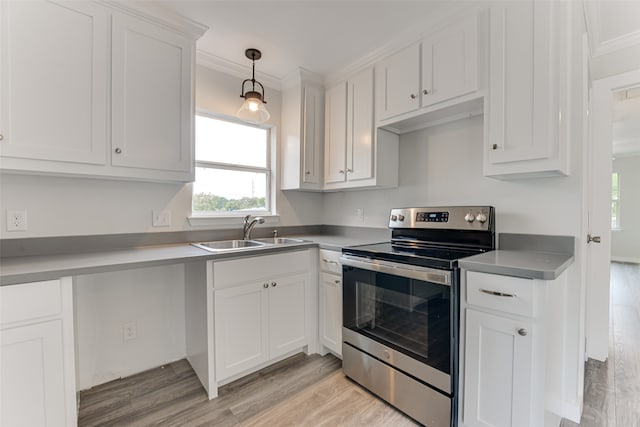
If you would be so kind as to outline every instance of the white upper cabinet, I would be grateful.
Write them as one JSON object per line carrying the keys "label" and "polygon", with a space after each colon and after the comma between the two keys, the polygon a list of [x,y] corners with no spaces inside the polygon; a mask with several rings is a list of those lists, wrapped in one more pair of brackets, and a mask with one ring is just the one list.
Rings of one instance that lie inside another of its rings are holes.
{"label": "white upper cabinet", "polygon": [[478,32],[478,16],[473,14],[437,33],[423,40],[422,45],[422,78],[421,105],[424,107],[459,96],[476,91],[478,87],[478,45],[479,41]]}
{"label": "white upper cabinet", "polygon": [[0,56],[0,152],[3,170],[13,171],[150,180],[188,182],[194,179],[193,152],[193,69],[195,40],[205,29],[191,24],[178,23],[175,28],[122,4],[114,4],[113,8],[98,2],[63,2],[39,0],[24,2],[0,2],[0,36],[3,41]]}
{"label": "white upper cabinet", "polygon": [[0,5],[0,130],[0,155],[4,158],[73,162],[103,165],[106,159],[107,78],[108,14],[105,8],[89,2],[2,1]]}
{"label": "white upper cabinet", "polygon": [[568,175],[568,142],[561,137],[562,103],[565,95],[559,90],[570,85],[561,83],[562,76],[562,62],[569,60],[566,50],[568,41],[567,32],[561,22],[566,5],[554,2],[521,1],[503,3],[493,6],[490,13],[490,76],[488,101],[485,110],[486,134],[484,156],[484,175],[502,178],[560,175]]}
{"label": "white upper cabinet", "polygon": [[362,71],[346,81],[335,86],[327,91],[325,115],[325,190],[352,188],[397,186],[398,137],[388,132],[374,129],[374,71],[372,67]]}
{"label": "white upper cabinet", "polygon": [[382,120],[415,110],[420,107],[420,44],[416,43],[390,56],[377,65],[376,69],[378,82],[377,93],[379,98],[378,109],[378,118]]}
{"label": "white upper cabinet", "polygon": [[324,115],[324,93],[321,83],[314,78],[310,77],[308,72],[300,70],[293,83],[287,82],[282,92],[282,134],[283,144],[282,189],[323,190],[323,149]]}
{"label": "white upper cabinet", "polygon": [[377,118],[384,126],[423,114],[426,108],[477,91],[479,87],[478,47],[480,43],[478,13],[473,13],[446,26],[442,29],[390,56],[379,63],[376,67]]}
{"label": "white upper cabinet", "polygon": [[114,14],[112,24],[112,165],[117,166],[189,173],[193,164],[191,152],[191,83],[192,41],[185,37],[134,17],[122,14]]}

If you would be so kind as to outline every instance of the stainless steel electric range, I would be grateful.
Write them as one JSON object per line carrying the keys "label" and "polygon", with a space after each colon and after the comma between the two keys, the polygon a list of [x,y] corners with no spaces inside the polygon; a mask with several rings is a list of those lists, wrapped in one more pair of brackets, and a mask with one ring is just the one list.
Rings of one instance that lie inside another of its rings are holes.
{"label": "stainless steel electric range", "polygon": [[391,242],[348,247],[342,249],[343,281],[343,369],[346,375],[427,427],[448,427],[457,426],[458,376],[459,287],[460,279],[458,259],[495,249],[494,208],[487,206],[433,207],[391,209],[389,226],[392,230]]}

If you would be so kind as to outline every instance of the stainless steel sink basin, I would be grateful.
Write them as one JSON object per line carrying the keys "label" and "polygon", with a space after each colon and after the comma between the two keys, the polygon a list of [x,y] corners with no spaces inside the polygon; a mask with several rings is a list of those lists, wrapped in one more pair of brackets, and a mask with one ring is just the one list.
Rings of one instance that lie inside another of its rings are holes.
{"label": "stainless steel sink basin", "polygon": [[272,238],[265,238],[253,239],[254,241],[259,242],[265,244],[273,245],[288,244],[303,243],[306,241],[302,239],[291,238],[285,237],[274,237]]}
{"label": "stainless steel sink basin", "polygon": [[226,240],[224,241],[215,241],[199,243],[193,245],[201,248],[207,250],[215,252],[225,251],[236,250],[247,248],[252,248],[266,245],[266,243],[261,242],[253,240]]}

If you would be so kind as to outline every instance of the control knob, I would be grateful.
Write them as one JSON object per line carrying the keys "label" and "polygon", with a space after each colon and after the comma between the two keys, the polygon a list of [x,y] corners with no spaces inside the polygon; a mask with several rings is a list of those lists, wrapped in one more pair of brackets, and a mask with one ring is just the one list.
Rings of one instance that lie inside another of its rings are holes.
{"label": "control knob", "polygon": [[467,222],[471,223],[475,220],[475,216],[471,213],[470,212],[466,214],[464,218]]}
{"label": "control knob", "polygon": [[391,221],[396,221],[398,219],[396,215],[391,215]]}
{"label": "control knob", "polygon": [[485,223],[487,220],[487,218],[485,214],[483,213],[478,213],[478,214],[475,219],[479,222],[481,223]]}
{"label": "control knob", "polygon": [[404,215],[400,215],[402,214],[398,215],[398,221],[404,221],[405,218]]}

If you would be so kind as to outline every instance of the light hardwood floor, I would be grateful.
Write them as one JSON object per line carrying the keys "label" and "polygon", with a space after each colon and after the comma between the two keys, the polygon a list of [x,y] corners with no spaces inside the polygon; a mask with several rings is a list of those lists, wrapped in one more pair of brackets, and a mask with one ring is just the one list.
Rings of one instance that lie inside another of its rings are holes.
{"label": "light hardwood floor", "polygon": [[151,425],[174,426],[348,426],[416,426],[416,423],[346,378],[342,373],[340,360],[330,355],[324,356],[299,354],[220,388],[218,398],[208,401],[204,390],[187,362],[183,360],[133,376],[98,386],[81,393],[79,420],[79,426],[146,426]]}
{"label": "light hardwood floor", "polygon": [[[609,356],[606,362],[599,362],[591,359],[586,363],[585,380],[585,399],[582,417],[579,427],[640,427],[640,264],[611,263],[611,291]],[[573,427],[578,425],[564,419],[562,427]]]}

